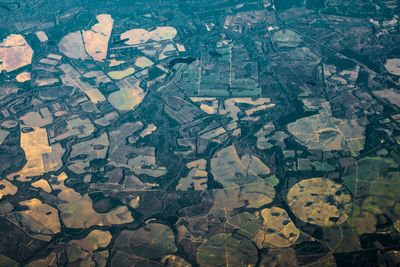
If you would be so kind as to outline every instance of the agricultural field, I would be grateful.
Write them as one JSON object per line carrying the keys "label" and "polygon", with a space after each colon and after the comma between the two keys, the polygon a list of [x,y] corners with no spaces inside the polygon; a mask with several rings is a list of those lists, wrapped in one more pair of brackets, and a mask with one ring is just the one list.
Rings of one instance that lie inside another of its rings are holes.
{"label": "agricultural field", "polygon": [[400,52],[399,1],[364,0],[360,1],[338,0],[171,0],[95,1],[18,0],[0,2],[0,266],[53,267],[69,266],[120,267],[167,266],[171,267],[362,266],[400,266]]}

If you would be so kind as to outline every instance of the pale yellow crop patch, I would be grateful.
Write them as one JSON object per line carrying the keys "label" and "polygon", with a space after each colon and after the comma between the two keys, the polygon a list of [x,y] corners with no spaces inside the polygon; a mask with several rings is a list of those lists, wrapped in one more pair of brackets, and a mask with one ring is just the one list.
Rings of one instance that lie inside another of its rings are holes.
{"label": "pale yellow crop patch", "polygon": [[136,70],[132,67],[130,67],[124,70],[118,71],[112,71],[108,73],[108,76],[113,79],[115,80],[119,80],[124,78],[134,73],[135,71]]}
{"label": "pale yellow crop patch", "polygon": [[388,72],[394,75],[400,76],[400,60],[399,58],[395,58],[393,59],[388,59],[386,62],[385,67]]}
{"label": "pale yellow crop patch", "polygon": [[113,26],[114,21],[111,17],[111,15],[105,14],[101,14],[96,17],[99,22],[93,26],[90,31],[82,31],[83,40],[85,44],[86,51],[93,59],[99,61],[103,61],[107,56],[109,38],[110,38]]}
{"label": "pale yellow crop patch", "polygon": [[18,69],[27,65],[31,64],[32,57],[33,55],[33,51],[22,35],[18,34],[11,34],[5,39],[0,44],[0,72],[4,70],[8,72]]}
{"label": "pale yellow crop patch", "polygon": [[33,131],[28,132],[24,133],[22,130],[21,133],[20,147],[24,150],[27,161],[25,165],[18,173],[13,173],[7,177],[10,178],[17,176],[17,180],[25,182],[25,181],[29,181],[31,180],[26,178],[29,177],[38,176],[50,171],[55,171],[61,167],[62,163],[61,158],[64,152],[64,150],[59,143],[49,146],[47,134],[46,129],[41,128],[37,127],[32,127]]}
{"label": "pale yellow crop patch", "polygon": [[89,56],[98,61],[103,61],[107,56],[109,39],[111,35],[114,20],[112,19],[111,15],[105,14],[101,14],[95,17],[98,21],[98,23],[92,26],[91,30],[83,31],[78,31],[72,32],[63,37],[58,45],[60,52],[67,56],[71,58],[80,59],[87,59]]}
{"label": "pale yellow crop patch", "polygon": [[138,67],[142,68],[146,68],[152,66],[154,64],[151,60],[146,57],[140,57],[135,60],[135,65]]}
{"label": "pale yellow crop patch", "polygon": [[124,43],[128,45],[133,45],[145,43],[150,40],[157,41],[169,40],[173,39],[176,35],[177,34],[177,30],[175,28],[171,27],[158,27],[154,30],[149,32],[149,31],[142,29],[133,29],[125,32],[121,34],[121,40],[125,39],[129,39]]}
{"label": "pale yellow crop patch", "polygon": [[31,80],[31,74],[28,72],[23,72],[19,74],[16,77],[17,82],[23,83],[24,82]]}

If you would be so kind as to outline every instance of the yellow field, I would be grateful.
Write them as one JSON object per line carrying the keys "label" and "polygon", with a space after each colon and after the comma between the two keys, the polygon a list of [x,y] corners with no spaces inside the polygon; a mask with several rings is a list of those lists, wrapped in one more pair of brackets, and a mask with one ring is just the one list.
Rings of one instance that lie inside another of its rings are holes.
{"label": "yellow field", "polygon": [[108,76],[113,79],[115,80],[119,80],[124,78],[134,73],[135,71],[136,70],[132,67],[130,67],[124,70],[118,71],[112,71],[108,73]]}
{"label": "yellow field", "polygon": [[18,34],[10,34],[0,45],[0,72],[4,71],[9,72],[30,64],[33,56],[33,51],[22,35]]}
{"label": "yellow field", "polygon": [[105,14],[101,14],[95,17],[99,22],[93,26],[90,31],[82,31],[83,41],[84,39],[85,47],[87,52],[94,60],[103,61],[107,56],[109,38],[110,38],[114,20],[111,17],[111,15]]}

